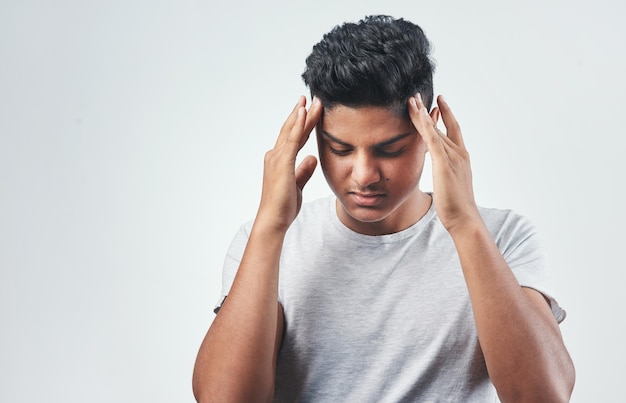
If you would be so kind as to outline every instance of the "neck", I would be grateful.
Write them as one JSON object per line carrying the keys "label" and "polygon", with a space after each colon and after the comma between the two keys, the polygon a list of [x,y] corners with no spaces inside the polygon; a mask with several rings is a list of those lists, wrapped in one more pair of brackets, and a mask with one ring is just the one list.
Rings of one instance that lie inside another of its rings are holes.
{"label": "neck", "polygon": [[349,215],[337,198],[336,207],[337,214],[341,222],[353,231],[366,235],[370,235],[375,236],[396,233],[406,229],[418,222],[429,210],[432,202],[432,196],[417,189],[406,200],[386,217],[378,221],[366,222],[358,220]]}

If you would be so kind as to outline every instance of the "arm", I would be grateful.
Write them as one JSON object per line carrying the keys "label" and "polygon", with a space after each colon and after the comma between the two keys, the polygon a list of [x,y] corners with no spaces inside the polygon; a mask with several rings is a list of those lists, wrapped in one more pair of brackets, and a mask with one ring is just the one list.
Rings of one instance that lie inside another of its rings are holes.
{"label": "arm", "polygon": [[[474,200],[469,157],[464,145],[459,126],[446,102],[439,96],[437,105],[429,115],[419,96],[409,99],[409,109],[412,121],[426,143],[431,154],[433,165],[434,202],[440,219],[450,234],[456,247],[469,292],[480,344],[483,352],[490,377],[502,401],[558,402],[569,400],[574,382],[574,367],[565,346],[558,326],[544,297],[535,290],[521,287],[497,247],[480,215]],[[448,134],[443,133],[435,126],[440,113]]]}
{"label": "arm", "polygon": [[296,155],[307,140],[321,113],[321,104],[315,100],[307,113],[305,106],[305,98],[301,97],[282,128],[275,147],[266,154],[261,201],[251,233],[229,295],[204,338],[197,356],[193,377],[193,391],[198,402],[251,402],[271,400],[273,394],[277,354],[282,341],[283,325],[283,312],[278,300],[278,269],[284,236],[300,209],[302,189],[313,173],[316,166],[315,158],[309,156],[295,169]]}

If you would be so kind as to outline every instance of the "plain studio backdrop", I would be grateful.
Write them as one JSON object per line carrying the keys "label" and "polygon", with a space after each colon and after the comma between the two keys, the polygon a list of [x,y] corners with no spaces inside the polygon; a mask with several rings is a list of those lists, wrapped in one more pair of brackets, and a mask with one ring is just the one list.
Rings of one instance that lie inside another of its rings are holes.
{"label": "plain studio backdrop", "polygon": [[[334,25],[380,12],[420,23],[433,44],[436,63],[435,92],[446,96],[460,122],[472,159],[476,198],[480,205],[514,209],[529,217],[539,230],[547,250],[557,299],[569,314],[561,328],[578,370],[573,402],[611,402],[623,397],[625,351],[623,258],[626,155],[623,120],[626,97],[625,12],[619,1],[349,1],[286,2],[148,1],[1,1],[0,9],[0,402],[192,402],[191,376],[197,349],[214,316],[212,310],[220,291],[222,258],[238,226],[255,215],[260,194],[263,155],[273,144],[282,123],[300,95],[308,93],[299,76],[312,46]],[[305,190],[305,201],[330,194],[319,170]],[[431,170],[427,167],[421,184],[430,190]],[[313,138],[302,153],[317,154]]]}

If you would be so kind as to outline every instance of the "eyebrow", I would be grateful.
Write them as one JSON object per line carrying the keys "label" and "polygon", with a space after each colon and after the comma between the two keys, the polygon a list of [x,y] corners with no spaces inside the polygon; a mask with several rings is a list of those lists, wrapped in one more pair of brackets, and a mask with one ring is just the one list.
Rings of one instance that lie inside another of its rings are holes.
{"label": "eyebrow", "polygon": [[[392,144],[412,134],[408,132],[406,133],[402,133],[382,142],[375,144],[372,148],[381,148]],[[322,135],[326,137],[332,141],[343,146],[348,147],[352,147],[352,145],[343,141],[339,139],[327,132],[322,129]]]}

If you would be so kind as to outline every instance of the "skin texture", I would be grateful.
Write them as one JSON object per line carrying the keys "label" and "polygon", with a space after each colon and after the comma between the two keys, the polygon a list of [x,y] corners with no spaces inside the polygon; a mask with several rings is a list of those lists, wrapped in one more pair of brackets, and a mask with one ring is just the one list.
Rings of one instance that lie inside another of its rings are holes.
{"label": "skin texture", "polygon": [[277,354],[282,341],[284,313],[278,301],[278,265],[285,233],[299,211],[302,201],[302,189],[311,176],[316,166],[316,159],[308,155],[296,169],[296,157],[321,115],[322,109],[320,102],[313,102],[308,112],[305,108],[306,100],[301,96],[282,127],[274,148],[265,154],[262,194],[258,212],[240,265],[229,295],[212,324],[200,347],[193,375],[193,391],[198,402],[257,402],[270,401],[273,395]]}
{"label": "skin texture", "polygon": [[403,230],[415,223],[423,216],[430,206],[431,198],[419,190],[418,186],[427,147],[409,120],[380,107],[368,107],[352,108],[339,105],[330,110],[326,110],[317,130],[317,136],[320,161],[326,180],[338,199],[337,212],[340,219],[346,226],[357,232],[370,235],[388,234]]}
{"label": "skin texture", "polygon": [[[419,95],[409,99],[409,112],[412,121],[426,143],[431,154],[433,169],[434,202],[439,218],[452,237],[458,253],[470,296],[480,344],[484,354],[489,374],[502,402],[568,402],[575,382],[574,366],[564,345],[559,328],[544,297],[535,290],[520,287],[489,233],[479,213],[474,199],[469,156],[464,144],[460,128],[449,106],[441,96],[437,100],[438,105],[429,115]],[[447,135],[435,126],[440,113],[447,131]]]}
{"label": "skin texture", "polygon": [[[261,201],[246,249],[229,295],[204,339],[197,357],[193,380],[194,395],[199,402],[223,401],[234,402],[270,401],[273,394],[277,354],[282,341],[284,323],[282,308],[278,302],[278,265],[285,233],[297,215],[302,201],[302,190],[315,168],[317,159],[308,155],[296,169],[296,157],[316,123],[320,160],[326,179],[338,199],[337,214],[346,226],[361,233],[373,235],[396,232],[418,222],[433,201],[440,220],[454,241],[468,288],[480,343],[490,376],[503,402],[553,402],[568,401],[574,382],[574,368],[563,342],[559,328],[544,297],[536,291],[520,287],[485,226],[474,200],[469,155],[464,146],[460,128],[447,103],[439,96],[436,107],[429,114],[419,96],[408,99],[409,120],[381,107],[351,108],[339,105],[322,113],[322,106],[315,99],[307,112],[304,97],[300,98],[281,130],[274,148],[266,153]],[[433,163],[434,200],[420,191],[418,187],[427,148]],[[441,115],[448,135],[435,126]]]}

